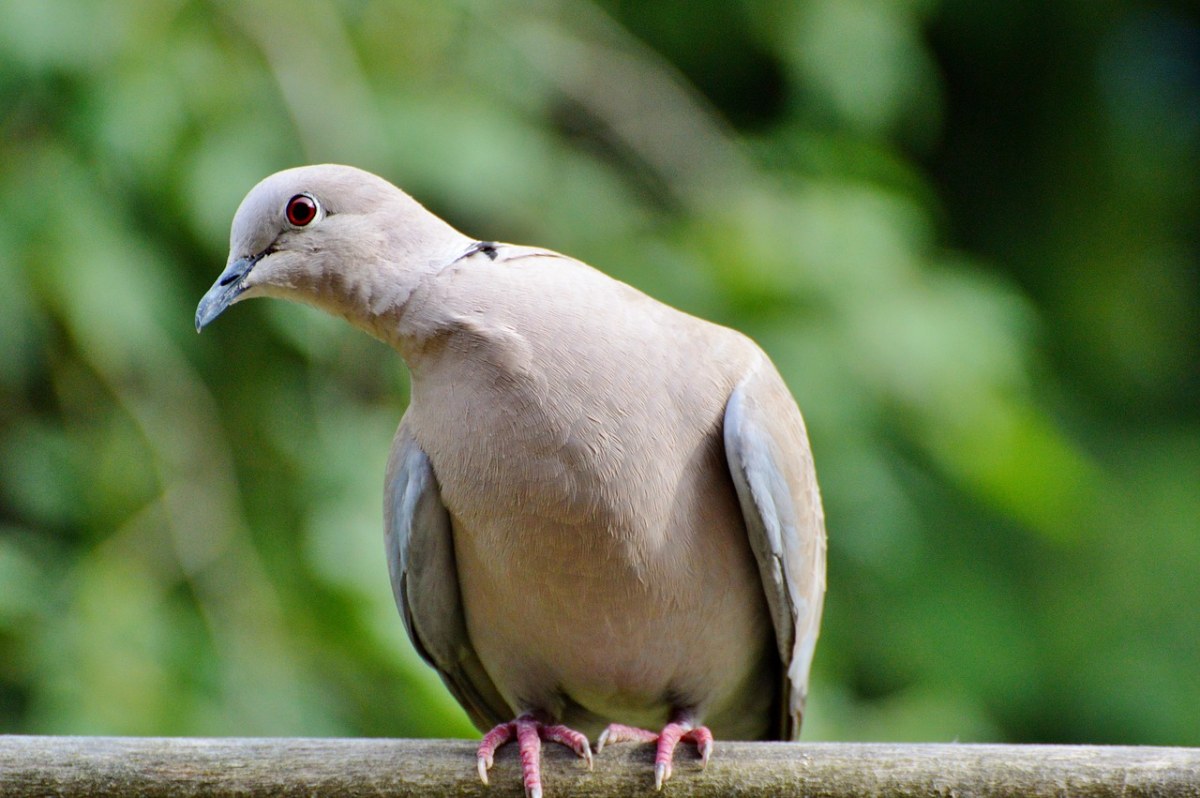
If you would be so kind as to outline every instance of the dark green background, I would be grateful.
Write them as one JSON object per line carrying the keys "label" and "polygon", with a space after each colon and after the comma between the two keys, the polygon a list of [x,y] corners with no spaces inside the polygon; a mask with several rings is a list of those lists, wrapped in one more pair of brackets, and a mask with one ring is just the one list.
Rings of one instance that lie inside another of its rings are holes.
{"label": "dark green background", "polygon": [[364,335],[308,309],[263,301],[237,306],[200,338],[193,331],[194,304],[223,267],[229,222],[242,195],[266,173],[303,162],[350,162],[389,177],[461,229],[477,237],[545,245],[573,254],[673,304],[751,333],[779,363],[808,418],[829,517],[830,586],[805,738],[815,740],[986,740],[1200,744],[1200,20],[1193,2],[970,0],[699,0],[578,2],[30,2],[0,3],[0,732],[245,735],[468,735],[470,726],[408,644],[392,603],[381,546],[381,482],[389,440],[407,399],[406,371],[396,355]]}

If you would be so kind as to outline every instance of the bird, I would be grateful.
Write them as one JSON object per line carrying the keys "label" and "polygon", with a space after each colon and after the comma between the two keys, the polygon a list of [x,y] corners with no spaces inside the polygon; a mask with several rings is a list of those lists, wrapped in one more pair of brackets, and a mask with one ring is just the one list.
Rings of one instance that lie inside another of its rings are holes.
{"label": "bird", "polygon": [[353,166],[326,164],[291,168],[268,176],[251,189],[233,215],[227,265],[196,307],[197,332],[242,299],[270,297],[300,302],[342,318],[398,351],[411,375],[411,397],[394,437],[384,479],[384,542],[394,598],[411,642],[483,734],[475,761],[485,785],[498,747],[516,741],[526,796],[541,798],[541,743],[564,744],[593,768],[593,751],[618,742],[655,742],[654,787],[663,788],[680,741],[695,744],[703,767],[717,739],[792,740],[800,732],[825,591],[826,523],[805,425],[794,398],[764,350],[742,333],[680,311],[582,262],[547,249],[480,240],[464,235],[387,180]]}

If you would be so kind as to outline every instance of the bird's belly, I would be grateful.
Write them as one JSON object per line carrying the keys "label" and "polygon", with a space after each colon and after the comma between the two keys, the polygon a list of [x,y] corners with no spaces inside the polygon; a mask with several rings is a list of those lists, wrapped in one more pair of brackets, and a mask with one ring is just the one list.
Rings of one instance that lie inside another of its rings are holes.
{"label": "bird's belly", "polygon": [[[658,551],[643,551],[608,528],[565,526],[530,517],[505,523],[495,534],[456,529],[456,546],[468,631],[480,657],[502,694],[518,711],[541,710],[590,734],[610,722],[660,727],[675,708],[718,708],[753,681],[766,704],[777,687],[765,675],[774,639],[757,570],[739,522],[736,529],[704,529],[692,546],[664,546]],[[480,540],[511,540],[514,545],[479,546]],[[715,545],[724,536],[734,537],[734,547]]]}

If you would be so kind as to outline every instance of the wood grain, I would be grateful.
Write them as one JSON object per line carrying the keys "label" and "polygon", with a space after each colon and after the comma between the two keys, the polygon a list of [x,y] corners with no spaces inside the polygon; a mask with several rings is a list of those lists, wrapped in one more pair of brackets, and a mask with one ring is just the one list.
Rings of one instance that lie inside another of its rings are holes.
{"label": "wood grain", "polygon": [[[499,798],[522,795],[515,751],[507,745],[497,758],[489,788],[480,783],[475,772],[475,743],[462,740],[158,738],[0,736],[0,796],[18,798],[29,796],[93,797],[326,796],[386,798],[390,796],[483,796]],[[702,772],[692,751],[682,750],[664,794],[671,796],[804,796],[836,798],[855,796],[1086,796],[1148,796],[1200,798],[1200,748],[940,744],[718,743],[711,764]],[[652,748],[646,745],[616,745],[601,752],[591,773],[565,749],[552,745],[544,751],[544,783],[547,797],[653,795]]]}

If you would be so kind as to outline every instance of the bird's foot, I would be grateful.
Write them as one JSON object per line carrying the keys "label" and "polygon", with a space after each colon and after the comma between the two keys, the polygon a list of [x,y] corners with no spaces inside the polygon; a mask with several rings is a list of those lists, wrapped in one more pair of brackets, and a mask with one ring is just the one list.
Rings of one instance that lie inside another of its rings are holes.
{"label": "bird's foot", "polygon": [[515,736],[519,747],[524,787],[527,798],[541,798],[540,753],[542,740],[561,744],[570,748],[585,761],[590,771],[593,765],[592,753],[586,736],[565,726],[542,723],[529,714],[525,714],[512,721],[498,725],[484,735],[477,752],[477,766],[479,775],[484,785],[488,784],[487,772],[493,765],[495,751]]}
{"label": "bird's foot", "polygon": [[714,741],[711,731],[706,726],[695,726],[689,721],[673,721],[666,725],[660,733],[656,733],[642,729],[618,724],[611,724],[602,732],[597,742],[596,752],[600,753],[606,744],[618,742],[657,742],[655,762],[655,789],[661,790],[663,783],[671,776],[674,751],[681,740],[696,743],[701,759],[701,767],[706,767],[713,749]]}

